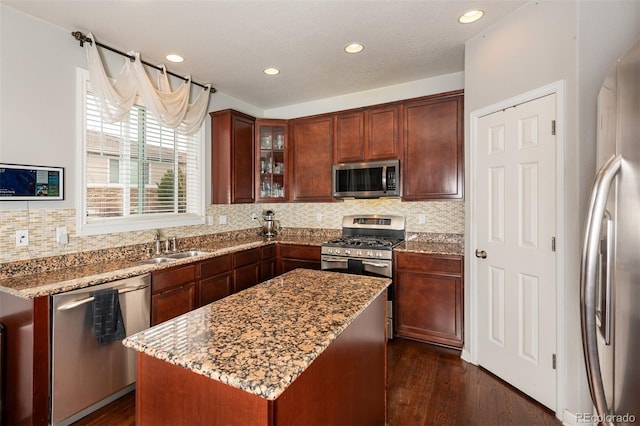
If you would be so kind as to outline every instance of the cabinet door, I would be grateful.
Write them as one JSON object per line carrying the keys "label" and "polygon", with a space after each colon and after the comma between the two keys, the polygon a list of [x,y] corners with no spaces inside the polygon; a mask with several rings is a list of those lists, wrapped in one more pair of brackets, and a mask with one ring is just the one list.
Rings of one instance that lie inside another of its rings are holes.
{"label": "cabinet door", "polygon": [[233,115],[233,151],[232,155],[233,167],[232,175],[233,179],[233,184],[232,203],[252,203],[255,201],[254,178],[255,165],[254,160],[254,121],[244,116]]}
{"label": "cabinet door", "polygon": [[257,284],[260,280],[260,262],[253,264],[234,269],[234,292],[238,292],[253,286]]}
{"label": "cabinet door", "polygon": [[231,272],[200,280],[199,283],[199,306],[203,306],[215,301],[223,298],[229,295],[233,292],[232,276]]}
{"label": "cabinet door", "polygon": [[258,120],[256,122],[256,134],[255,139],[257,159],[256,166],[256,200],[267,202],[283,202],[288,200],[289,196],[288,180],[289,168],[288,152],[289,148],[287,120]]}
{"label": "cabinet door", "polygon": [[436,275],[404,271],[397,271],[396,278],[396,328],[398,336],[410,338],[462,348],[462,286],[460,277]]}
{"label": "cabinet door", "polygon": [[401,157],[400,141],[401,141],[400,113],[401,107],[398,105],[391,106],[372,108],[366,111],[365,116],[366,130],[365,128],[366,150],[366,159],[371,160],[396,159]]}
{"label": "cabinet door", "polygon": [[225,110],[211,113],[212,125],[212,156],[211,160],[212,178],[212,204],[249,203],[255,202],[254,179],[255,167],[254,144],[254,128],[255,118],[233,110]]}
{"label": "cabinet door", "polygon": [[356,112],[342,113],[336,116],[336,130],[334,144],[334,162],[338,163],[364,161],[365,152],[365,139],[364,130],[365,132],[364,120],[365,114],[361,111]]}
{"label": "cabinet door", "polygon": [[404,200],[463,199],[463,96],[458,92],[454,95],[440,96],[404,104],[404,164],[403,168]]}
{"label": "cabinet door", "polygon": [[332,188],[331,169],[333,162],[332,148],[333,144],[333,116],[322,115],[318,117],[294,120],[291,122],[293,179],[293,189],[292,200],[297,201],[306,201],[315,202],[332,200]]}
{"label": "cabinet door", "polygon": [[190,283],[153,295],[151,302],[151,325],[158,324],[195,309],[196,305],[196,285],[194,281]]}
{"label": "cabinet door", "polygon": [[395,307],[394,314],[395,328],[398,336],[459,348],[463,346],[463,278],[462,274],[463,260],[458,256],[440,256],[397,252],[394,258],[396,268],[394,280],[395,286]]}

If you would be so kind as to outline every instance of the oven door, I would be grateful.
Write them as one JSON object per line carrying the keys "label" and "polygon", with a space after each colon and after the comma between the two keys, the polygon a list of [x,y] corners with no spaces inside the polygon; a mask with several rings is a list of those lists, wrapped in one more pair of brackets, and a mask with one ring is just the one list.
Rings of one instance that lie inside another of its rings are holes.
{"label": "oven door", "polygon": [[[360,275],[384,277],[385,278],[392,278],[392,260],[366,259],[353,259],[345,257],[326,255],[321,255],[321,270],[348,273]],[[388,339],[393,339],[393,310],[394,288],[393,284],[387,288],[386,327],[386,334]]]}
{"label": "oven door", "polygon": [[360,275],[375,276],[390,278],[392,277],[392,262],[388,260],[368,259],[354,259],[346,257],[323,255],[321,258],[321,269],[331,271],[348,273]]}

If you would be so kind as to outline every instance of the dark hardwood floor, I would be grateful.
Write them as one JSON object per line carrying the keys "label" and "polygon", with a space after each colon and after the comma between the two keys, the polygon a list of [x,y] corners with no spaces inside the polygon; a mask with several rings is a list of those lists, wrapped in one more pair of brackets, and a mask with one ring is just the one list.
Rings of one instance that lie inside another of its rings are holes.
{"label": "dark hardwood floor", "polygon": [[[388,425],[393,426],[445,425],[561,425],[552,412],[486,371],[461,360],[459,351],[434,346],[402,339],[395,339],[388,344]],[[77,422],[74,426],[135,426],[135,394],[132,392]]]}

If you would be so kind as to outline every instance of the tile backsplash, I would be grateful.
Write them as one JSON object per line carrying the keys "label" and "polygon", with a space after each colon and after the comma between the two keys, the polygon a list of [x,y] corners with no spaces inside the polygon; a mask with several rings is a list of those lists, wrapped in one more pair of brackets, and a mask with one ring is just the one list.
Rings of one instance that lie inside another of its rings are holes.
{"label": "tile backsplash", "polygon": [[[464,234],[464,201],[430,202],[402,202],[396,199],[377,199],[373,200],[348,200],[332,203],[289,203],[222,205],[208,205],[206,214],[213,219],[213,225],[186,226],[167,230],[165,235],[174,235],[180,238],[254,228],[260,227],[261,212],[265,209],[272,209],[283,228],[302,228],[341,229],[342,215],[357,214],[388,214],[401,215],[407,217],[407,232]],[[151,242],[155,234],[155,230],[108,234],[82,237],[75,235],[76,224],[75,209],[28,209],[23,210],[0,210],[0,263],[37,258]],[[25,247],[15,247],[15,231],[23,229],[29,230],[29,245]],[[69,237],[69,244],[63,245],[56,242],[55,228],[67,225]],[[253,213],[257,216],[256,220],[252,219]]]}

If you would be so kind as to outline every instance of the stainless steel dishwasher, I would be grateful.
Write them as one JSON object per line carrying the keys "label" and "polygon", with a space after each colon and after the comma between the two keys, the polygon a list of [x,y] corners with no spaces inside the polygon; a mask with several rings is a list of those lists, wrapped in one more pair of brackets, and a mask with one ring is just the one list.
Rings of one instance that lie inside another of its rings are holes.
{"label": "stainless steel dishwasher", "polygon": [[135,351],[124,347],[119,340],[106,344],[99,344],[93,333],[92,305],[94,301],[94,293],[99,290],[116,289],[127,336],[148,328],[150,324],[150,274],[135,277],[63,293],[52,296],[52,330],[51,423],[55,425],[66,425],[73,422],[130,391],[135,385],[137,365]]}

